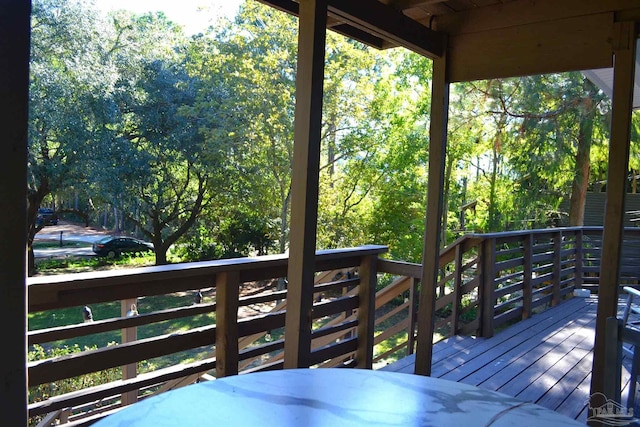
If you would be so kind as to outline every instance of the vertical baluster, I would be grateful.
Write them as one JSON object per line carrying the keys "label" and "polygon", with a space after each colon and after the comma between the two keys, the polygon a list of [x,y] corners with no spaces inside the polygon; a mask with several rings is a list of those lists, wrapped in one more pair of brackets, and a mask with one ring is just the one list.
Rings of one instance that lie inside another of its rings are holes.
{"label": "vertical baluster", "polygon": [[526,319],[531,316],[533,292],[532,282],[533,268],[533,234],[527,234],[522,242],[523,246],[523,267],[522,290],[523,299],[522,302],[522,319]]}
{"label": "vertical baluster", "polygon": [[554,246],[553,259],[553,295],[551,305],[556,306],[560,301],[561,280],[562,268],[562,260],[561,256],[562,248],[562,233],[561,231],[554,234],[553,242]]}
{"label": "vertical baluster", "polygon": [[481,283],[479,289],[480,298],[479,299],[481,320],[480,325],[480,335],[484,337],[489,337],[493,336],[494,330],[495,284],[495,261],[496,255],[495,253],[496,243],[494,238],[490,238],[483,241],[481,247],[481,254],[479,262],[481,267]]}
{"label": "vertical baluster", "polygon": [[458,334],[459,324],[459,319],[461,307],[461,297],[462,275],[462,270],[463,252],[460,244],[458,244],[455,249],[454,272],[453,296],[452,309],[452,319],[451,336]]}
{"label": "vertical baluster", "polygon": [[363,257],[359,269],[359,275],[360,279],[359,290],[358,327],[357,325],[358,345],[356,355],[356,362],[358,368],[372,369],[374,338],[375,316],[375,296],[377,280],[377,273],[376,269],[377,255]]}
{"label": "vertical baluster", "polygon": [[238,374],[239,355],[238,340],[238,322],[237,318],[238,314],[240,280],[238,271],[227,271],[229,272],[218,273],[216,277],[216,376],[219,378],[226,376]]}
{"label": "vertical baluster", "polygon": [[407,350],[407,355],[414,353],[415,349],[416,335],[415,337],[417,320],[418,298],[418,284],[419,282],[415,277],[410,277],[411,282],[409,290],[409,318]]}
{"label": "vertical baluster", "polygon": [[[121,313],[122,317],[129,316],[131,311],[134,306],[137,314],[137,299],[127,299],[121,301]],[[132,342],[137,340],[137,327],[122,328],[122,344]],[[137,377],[137,363],[129,364],[122,367],[122,374],[123,380],[131,379]],[[123,406],[132,404],[136,402],[138,397],[138,390],[132,390],[121,395],[121,400]]]}

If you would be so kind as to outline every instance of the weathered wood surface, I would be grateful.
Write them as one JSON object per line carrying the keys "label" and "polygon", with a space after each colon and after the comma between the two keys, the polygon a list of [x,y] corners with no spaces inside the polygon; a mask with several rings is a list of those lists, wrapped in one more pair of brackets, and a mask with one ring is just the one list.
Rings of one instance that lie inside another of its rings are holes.
{"label": "weathered wood surface", "polygon": [[[496,333],[492,338],[482,338],[455,336],[434,344],[432,363],[432,376],[464,383],[496,391],[549,408],[583,422],[587,419],[597,303],[597,297],[583,298],[574,297],[557,306],[519,322]],[[414,372],[415,354],[381,369],[409,373]],[[623,401],[626,401],[630,363],[625,359],[622,379]],[[619,304],[619,316],[622,316],[624,297]]]}

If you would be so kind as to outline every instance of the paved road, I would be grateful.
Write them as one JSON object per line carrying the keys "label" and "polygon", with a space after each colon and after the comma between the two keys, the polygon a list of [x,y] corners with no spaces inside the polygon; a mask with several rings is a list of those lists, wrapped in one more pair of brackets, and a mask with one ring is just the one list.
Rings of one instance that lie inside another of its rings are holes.
{"label": "paved road", "polygon": [[[40,232],[35,235],[34,241],[51,241],[59,242],[62,237],[62,242],[81,242],[90,244],[110,234],[104,231],[60,221],[58,225],[45,227]],[[36,258],[47,257],[79,256],[95,256],[90,246],[85,247],[55,247],[34,250],[34,255]]]}

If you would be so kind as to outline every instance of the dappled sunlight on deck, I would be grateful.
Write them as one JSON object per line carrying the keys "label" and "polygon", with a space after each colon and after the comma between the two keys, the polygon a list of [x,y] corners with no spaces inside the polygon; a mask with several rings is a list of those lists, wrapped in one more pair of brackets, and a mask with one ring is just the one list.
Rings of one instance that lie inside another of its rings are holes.
{"label": "dappled sunlight on deck", "polygon": [[[460,382],[503,393],[528,402],[536,403],[583,422],[587,420],[597,305],[597,297],[573,297],[560,305],[526,319],[500,331],[490,338],[479,338],[455,336],[439,342],[434,346],[432,376]],[[412,355],[381,369],[411,373],[414,368],[415,356]],[[622,387],[623,401],[627,400],[630,360],[623,360]],[[618,312],[621,317],[626,296],[621,296]]]}

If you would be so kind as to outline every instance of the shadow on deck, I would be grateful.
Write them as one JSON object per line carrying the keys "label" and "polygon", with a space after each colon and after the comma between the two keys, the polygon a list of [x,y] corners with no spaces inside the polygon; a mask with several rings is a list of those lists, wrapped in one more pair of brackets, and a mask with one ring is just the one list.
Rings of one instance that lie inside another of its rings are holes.
{"label": "shadow on deck", "polygon": [[[597,297],[582,298],[574,297],[553,308],[540,313],[500,331],[490,338],[481,338],[457,336],[441,341],[434,345],[432,364],[432,376],[464,383],[499,392],[546,407],[585,423],[588,416],[592,361],[597,305]],[[415,355],[411,355],[381,369],[409,373],[414,373]],[[624,363],[622,383],[623,402],[626,402],[630,363]],[[619,317],[624,307],[625,295],[619,304]]]}

